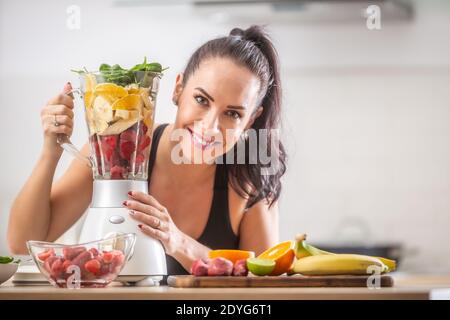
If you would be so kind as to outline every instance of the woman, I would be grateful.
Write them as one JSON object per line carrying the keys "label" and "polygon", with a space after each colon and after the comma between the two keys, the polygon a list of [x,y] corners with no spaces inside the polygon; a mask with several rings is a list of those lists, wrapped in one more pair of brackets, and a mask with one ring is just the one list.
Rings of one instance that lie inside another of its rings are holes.
{"label": "woman", "polygon": [[[248,137],[245,133],[250,129],[269,129],[276,129],[280,119],[281,91],[277,53],[261,27],[253,26],[245,30],[234,28],[229,36],[211,40],[200,47],[191,57],[184,72],[177,76],[172,100],[178,109],[174,124],[155,125],[149,168],[149,194],[130,192],[129,197],[124,203],[141,232],[161,241],[166,251],[168,274],[186,274],[194,260],[207,257],[208,251],[217,248],[251,250],[258,254],[278,242],[278,215],[277,202],[281,189],[280,178],[285,170],[285,156],[283,147],[280,142],[272,151],[280,164],[270,176],[261,174],[262,163],[237,163],[227,160],[223,164],[209,162],[176,164],[171,157],[176,144],[171,137],[175,130],[188,130],[189,136],[179,145],[182,156],[191,158],[191,148],[204,149],[211,141],[204,133],[220,134],[224,138],[221,145],[223,152],[214,156],[223,159],[226,152],[235,150],[240,139],[249,147]],[[30,239],[54,241],[79,219],[88,207],[92,196],[92,171],[80,161],[73,161],[68,170],[58,182],[52,185],[53,175],[62,151],[56,140],[56,133],[71,135],[73,126],[73,101],[68,95],[63,93],[50,100],[42,110],[41,117],[44,130],[44,146],[39,160],[31,175],[12,206],[8,231],[8,241],[12,252],[17,254],[26,252],[25,242]],[[86,144],[81,151],[86,155],[90,152]],[[54,126],[55,116],[60,125]],[[227,136],[227,130],[234,134]]]}

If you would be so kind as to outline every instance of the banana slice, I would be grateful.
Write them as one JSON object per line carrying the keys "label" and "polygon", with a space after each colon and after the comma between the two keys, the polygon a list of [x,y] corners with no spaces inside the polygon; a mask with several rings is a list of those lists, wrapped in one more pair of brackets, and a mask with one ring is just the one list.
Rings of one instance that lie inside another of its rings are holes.
{"label": "banana slice", "polygon": [[143,88],[141,88],[139,93],[140,93],[142,99],[144,103],[144,105],[147,109],[152,110],[153,110],[154,106],[150,97],[149,93],[149,89]]}
{"label": "banana slice", "polygon": [[108,123],[112,121],[113,119],[113,111],[111,106],[109,102],[102,96],[97,96],[95,99],[93,107],[93,119],[103,122]]}
{"label": "banana slice", "polygon": [[119,110],[115,110],[115,119],[121,120],[120,119],[128,120],[137,119],[139,116],[139,111],[137,110],[127,110],[117,109]]}
{"label": "banana slice", "polygon": [[88,108],[92,107],[92,104],[94,100],[95,96],[93,93],[94,88],[97,84],[97,83],[95,75],[91,74],[86,74],[85,76],[84,99],[85,107]]}
{"label": "banana slice", "polygon": [[106,129],[99,133],[99,135],[116,135],[126,130],[142,119],[141,115],[139,117],[135,119],[123,120],[119,120],[112,124]]}
{"label": "banana slice", "polygon": [[101,132],[107,128],[108,127],[108,123],[104,121],[95,118],[93,108],[86,107],[86,119],[89,131],[89,134],[92,135]]}
{"label": "banana slice", "polygon": [[153,109],[149,109],[143,108],[143,121],[148,128],[152,128],[153,120]]}
{"label": "banana slice", "polygon": [[125,88],[128,92],[128,94],[135,94],[139,93],[139,88],[138,84],[134,83],[130,84],[126,86],[125,87]]}

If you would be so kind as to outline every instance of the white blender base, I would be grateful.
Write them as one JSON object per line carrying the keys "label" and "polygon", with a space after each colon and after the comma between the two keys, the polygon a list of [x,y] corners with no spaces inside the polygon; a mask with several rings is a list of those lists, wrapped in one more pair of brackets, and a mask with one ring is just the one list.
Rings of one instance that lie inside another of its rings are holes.
{"label": "white blender base", "polygon": [[[167,272],[165,254],[162,244],[157,240],[150,237],[142,233],[137,226],[138,222],[129,216],[128,209],[124,208],[89,208],[88,214],[84,223],[79,242],[83,243],[104,238],[117,233],[135,233],[137,237],[133,255],[127,263],[117,279],[117,281],[130,282],[137,282],[144,281],[143,284],[149,283],[159,282]],[[117,221],[123,221],[118,224]]]}

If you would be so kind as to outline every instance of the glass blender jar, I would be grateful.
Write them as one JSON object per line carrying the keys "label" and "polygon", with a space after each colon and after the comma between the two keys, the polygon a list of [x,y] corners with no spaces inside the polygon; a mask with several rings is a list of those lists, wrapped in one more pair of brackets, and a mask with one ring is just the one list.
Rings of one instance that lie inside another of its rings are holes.
{"label": "glass blender jar", "polygon": [[89,242],[123,233],[137,232],[137,239],[133,256],[122,271],[118,279],[127,282],[135,282],[150,278],[157,281],[167,274],[164,248],[159,241],[145,235],[138,230],[136,221],[129,217],[128,210],[121,205],[128,197],[129,190],[148,193],[148,164],[150,153],[156,101],[161,73],[146,71],[129,71],[128,78],[112,79],[101,72],[88,72],[80,73],[80,88],[72,91],[80,94],[84,102],[85,116],[89,134],[90,156],[84,157],[65,135],[58,135],[58,141],[64,149],[90,166],[93,173],[93,190],[92,201],[82,228],[79,242]]}

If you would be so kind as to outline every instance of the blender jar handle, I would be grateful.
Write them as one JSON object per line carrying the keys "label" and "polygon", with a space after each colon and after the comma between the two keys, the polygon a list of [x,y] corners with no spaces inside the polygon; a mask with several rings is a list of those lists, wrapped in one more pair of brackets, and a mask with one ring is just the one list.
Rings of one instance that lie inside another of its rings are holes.
{"label": "blender jar handle", "polygon": [[[93,166],[91,158],[83,155],[76,146],[72,143],[67,135],[60,133],[58,134],[57,135],[57,143],[67,152],[76,158],[80,160],[90,167],[92,168]],[[78,94],[81,95],[81,90],[77,88],[71,90],[67,93],[66,94],[70,96],[73,100],[74,98],[73,92]]]}

